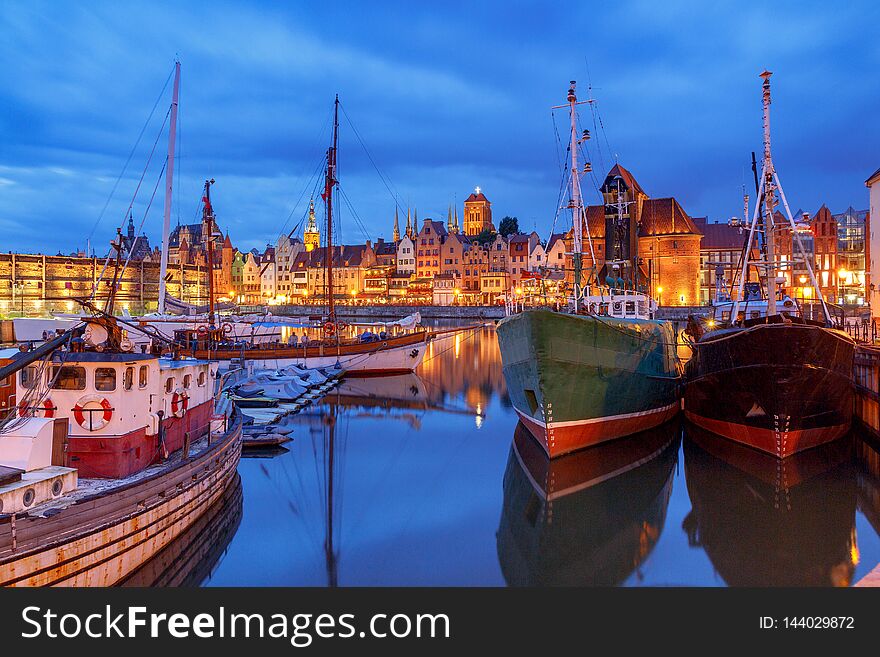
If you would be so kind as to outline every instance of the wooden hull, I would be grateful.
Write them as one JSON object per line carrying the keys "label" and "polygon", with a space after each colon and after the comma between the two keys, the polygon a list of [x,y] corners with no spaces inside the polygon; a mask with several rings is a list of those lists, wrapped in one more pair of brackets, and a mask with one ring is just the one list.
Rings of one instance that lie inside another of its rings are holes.
{"label": "wooden hull", "polygon": [[234,359],[244,359],[250,361],[261,361],[266,368],[278,369],[294,365],[302,365],[309,368],[330,367],[339,366],[347,372],[360,375],[379,374],[392,374],[412,372],[421,364],[429,336],[427,332],[422,331],[386,340],[366,343],[334,345],[315,344],[306,346],[268,345],[251,348],[182,349],[182,353],[200,359],[226,361]]}
{"label": "wooden hull", "polygon": [[201,451],[185,460],[174,454],[166,466],[144,477],[110,490],[82,498],[48,517],[38,517],[22,514],[17,517],[0,516],[0,586],[108,586],[118,583],[153,557],[193,525],[224,493],[235,476],[241,449],[241,414],[235,413],[227,432]]}

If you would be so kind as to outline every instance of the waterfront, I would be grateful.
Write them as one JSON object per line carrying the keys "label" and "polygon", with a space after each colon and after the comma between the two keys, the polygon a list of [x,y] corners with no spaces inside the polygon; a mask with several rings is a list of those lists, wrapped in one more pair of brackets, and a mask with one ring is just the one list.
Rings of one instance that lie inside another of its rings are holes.
{"label": "waterfront", "polygon": [[[681,441],[676,425],[555,460],[550,469],[529,450],[535,444],[516,436],[517,420],[507,397],[493,328],[436,340],[416,376],[351,381],[313,408],[294,417],[292,440],[279,455],[241,460],[243,505],[229,507],[238,526],[222,555],[212,551],[203,584],[214,586],[328,586],[503,586],[507,584],[621,584],[626,586],[829,585],[854,584],[880,562],[880,474],[876,450],[853,437],[787,462],[785,466],[715,437],[689,433]],[[333,442],[332,478],[328,478],[331,438]],[[550,490],[541,490],[542,469]]]}

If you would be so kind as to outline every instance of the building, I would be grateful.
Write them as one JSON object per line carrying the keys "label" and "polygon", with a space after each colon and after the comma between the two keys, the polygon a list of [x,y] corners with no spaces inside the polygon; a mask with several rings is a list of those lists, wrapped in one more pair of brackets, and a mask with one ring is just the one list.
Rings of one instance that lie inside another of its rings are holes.
{"label": "building", "polygon": [[460,292],[460,278],[452,273],[443,273],[436,275],[433,279],[432,299],[433,305],[446,306],[457,305]]}
{"label": "building", "polygon": [[373,248],[375,253],[377,265],[386,266],[396,268],[398,255],[397,242],[386,242],[384,238],[378,237]]}
{"label": "building", "polygon": [[566,245],[564,239],[565,235],[561,233],[552,234],[545,248],[545,266],[551,269],[560,271],[564,271],[566,266]]}
{"label": "building", "polygon": [[478,235],[485,230],[496,231],[492,219],[491,204],[478,186],[473,193],[472,192],[464,202],[464,233],[469,236],[474,236]]}
{"label": "building", "polygon": [[440,274],[452,274],[458,279],[460,284],[464,267],[465,255],[470,246],[470,240],[465,236],[458,233],[456,227],[453,225],[453,232],[449,232],[447,236],[443,240],[440,247]]}
{"label": "building", "polygon": [[546,251],[544,246],[540,240],[536,240],[530,251],[528,261],[528,271],[535,272],[546,265]]}
{"label": "building", "polygon": [[[629,171],[617,163],[609,172],[600,188],[604,202],[604,206],[588,206],[585,211],[586,222],[583,228],[583,282],[596,281],[601,284],[649,289],[662,305],[690,305],[700,303],[700,242],[703,235],[675,198],[650,198]],[[570,286],[573,281],[573,263],[570,255],[565,255],[567,282]],[[565,237],[567,254],[573,252],[573,236],[570,230]]]}
{"label": "building", "polygon": [[865,181],[869,191],[869,209],[866,221],[868,239],[866,245],[867,251],[868,273],[866,279],[870,293],[870,305],[874,316],[880,315],[880,288],[874,282],[880,280],[880,245],[880,231],[875,231],[870,221],[871,216],[875,218],[875,224],[880,214],[880,169],[878,169]]}
{"label": "building", "polygon": [[126,232],[121,234],[122,252],[122,257],[127,260],[134,261],[139,261],[143,260],[152,261],[158,261],[160,256],[160,251],[157,246],[156,250],[151,250],[148,237],[144,234],[136,236],[135,229],[132,216],[130,215]]}
{"label": "building", "polygon": [[868,238],[869,210],[858,211],[850,206],[845,212],[833,215],[838,227],[838,264],[842,272],[841,281],[843,297],[848,303],[854,298],[856,306],[868,304],[871,281],[869,265],[870,259],[870,242]]}
{"label": "building", "polygon": [[263,303],[276,303],[277,287],[277,278],[276,249],[267,243],[264,253],[260,255],[260,285],[261,298]]}
{"label": "building", "polygon": [[[376,264],[376,257],[370,241],[363,245],[338,245],[333,247],[333,273],[332,277],[334,298],[357,299],[363,290],[364,282],[363,278],[367,269]],[[305,253],[308,259],[305,267],[307,271],[307,296],[313,298],[326,299],[328,294],[327,275],[327,247],[319,247]]]}
{"label": "building", "polygon": [[307,251],[312,251],[321,246],[320,235],[316,221],[314,205],[314,201],[310,200],[308,220],[304,233],[303,241]]}
{"label": "building", "polygon": [[253,305],[262,303],[261,286],[262,286],[261,277],[260,257],[255,249],[243,254],[242,281],[241,291],[237,300],[241,304]]}
{"label": "building", "polygon": [[[74,298],[89,298],[95,289],[98,302],[106,300],[113,269],[111,261],[99,282],[107,258],[1,253],[0,258],[0,314],[46,315],[50,312],[79,312],[81,308]],[[141,314],[157,310],[160,264],[158,260],[131,261],[120,273],[116,310],[126,309],[132,314]],[[168,269],[167,290],[169,294],[188,303],[201,304],[207,296],[208,271],[204,266],[179,264]]]}
{"label": "building", "polygon": [[524,272],[531,271],[530,263],[532,252],[535,246],[540,244],[540,239],[537,233],[533,231],[531,234],[517,234],[509,235],[507,239],[508,249],[508,263],[512,286],[518,284]]}
{"label": "building", "polygon": [[441,263],[440,248],[448,233],[443,222],[436,221],[426,218],[421,229],[415,238],[416,262],[416,275],[421,278],[432,278],[436,275],[441,273]]}
{"label": "building", "polygon": [[[693,219],[695,225],[703,235],[700,248],[700,290],[699,303],[708,305],[720,297],[735,296],[731,288],[734,280],[738,280],[739,272],[742,268],[741,255],[748,237],[748,229],[741,224],[709,222],[707,217],[697,217]],[[754,272],[750,272],[753,278]]]}
{"label": "building", "polygon": [[509,293],[511,288],[510,275],[506,270],[490,270],[480,276],[480,283],[481,303],[490,305],[498,303],[505,299]]}
{"label": "building", "polygon": [[362,277],[362,294],[364,298],[378,300],[383,300],[389,297],[391,277],[395,274],[393,265],[382,264],[376,263],[375,265],[365,267]]}
{"label": "building", "polygon": [[287,303],[293,295],[292,267],[297,255],[306,249],[304,243],[292,234],[280,236],[276,243],[275,252],[276,274],[276,295],[280,303]]}
{"label": "building", "polygon": [[396,269],[399,274],[415,275],[416,271],[415,246],[413,239],[410,238],[408,233],[397,243],[397,248]]}

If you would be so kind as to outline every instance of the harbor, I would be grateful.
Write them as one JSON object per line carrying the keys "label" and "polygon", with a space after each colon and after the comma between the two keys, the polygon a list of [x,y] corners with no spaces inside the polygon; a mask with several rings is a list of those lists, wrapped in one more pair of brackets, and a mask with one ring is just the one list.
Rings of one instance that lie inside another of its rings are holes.
{"label": "harbor", "polygon": [[[0,159],[0,587],[385,587],[625,587],[870,588],[880,585],[880,230],[880,169],[868,136],[849,144],[852,159],[837,167],[849,123],[827,138],[819,128],[849,113],[807,102],[815,72],[798,69],[785,57],[748,57],[732,72],[689,70],[679,84],[646,93],[630,79],[625,58],[543,69],[506,80],[480,72],[426,75],[415,58],[393,68],[371,58],[299,36],[302,51],[288,60],[278,43],[253,39],[253,59],[228,66],[213,48],[144,57],[112,91],[101,75],[58,87],[73,107],[61,120],[27,96],[12,104],[4,139],[40,152],[37,164]],[[825,143],[821,168],[797,149]],[[18,128],[34,111],[33,144]],[[56,131],[73,126],[70,150]]]}

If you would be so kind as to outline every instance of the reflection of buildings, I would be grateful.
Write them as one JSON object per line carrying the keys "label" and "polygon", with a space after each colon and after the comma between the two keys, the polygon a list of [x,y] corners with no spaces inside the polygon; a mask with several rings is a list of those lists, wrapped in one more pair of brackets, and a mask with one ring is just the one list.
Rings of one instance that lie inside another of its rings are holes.
{"label": "reflection of buildings", "polygon": [[237,474],[219,499],[182,534],[175,539],[153,558],[124,580],[120,585],[127,587],[199,586],[209,577],[235,535],[241,521],[243,500],[241,479]]}
{"label": "reflection of buildings", "polygon": [[418,371],[419,375],[428,382],[428,392],[433,402],[438,404],[448,402],[451,398],[462,397],[469,408],[482,413],[495,395],[499,396],[504,404],[508,404],[506,387],[501,368],[500,352],[493,328],[485,327],[471,331],[464,331],[439,338],[430,343],[423,362]]}
{"label": "reflection of buildings", "polygon": [[686,480],[693,509],[682,524],[691,546],[703,548],[720,576],[731,586],[849,586],[858,558],[855,530],[856,489],[852,461],[852,444],[844,439],[781,460],[719,438],[688,424],[684,447]]}
{"label": "reflection of buildings", "polygon": [[877,533],[880,534],[880,445],[874,440],[858,437],[854,439],[856,453],[859,466],[857,479],[858,483],[858,507]]}
{"label": "reflection of buildings", "polygon": [[664,525],[678,449],[680,425],[676,421],[626,439],[607,443],[550,460],[521,423],[517,425],[504,478],[504,499],[497,537],[499,562],[506,581],[510,586],[604,586],[621,584],[642,564],[658,541]]}

